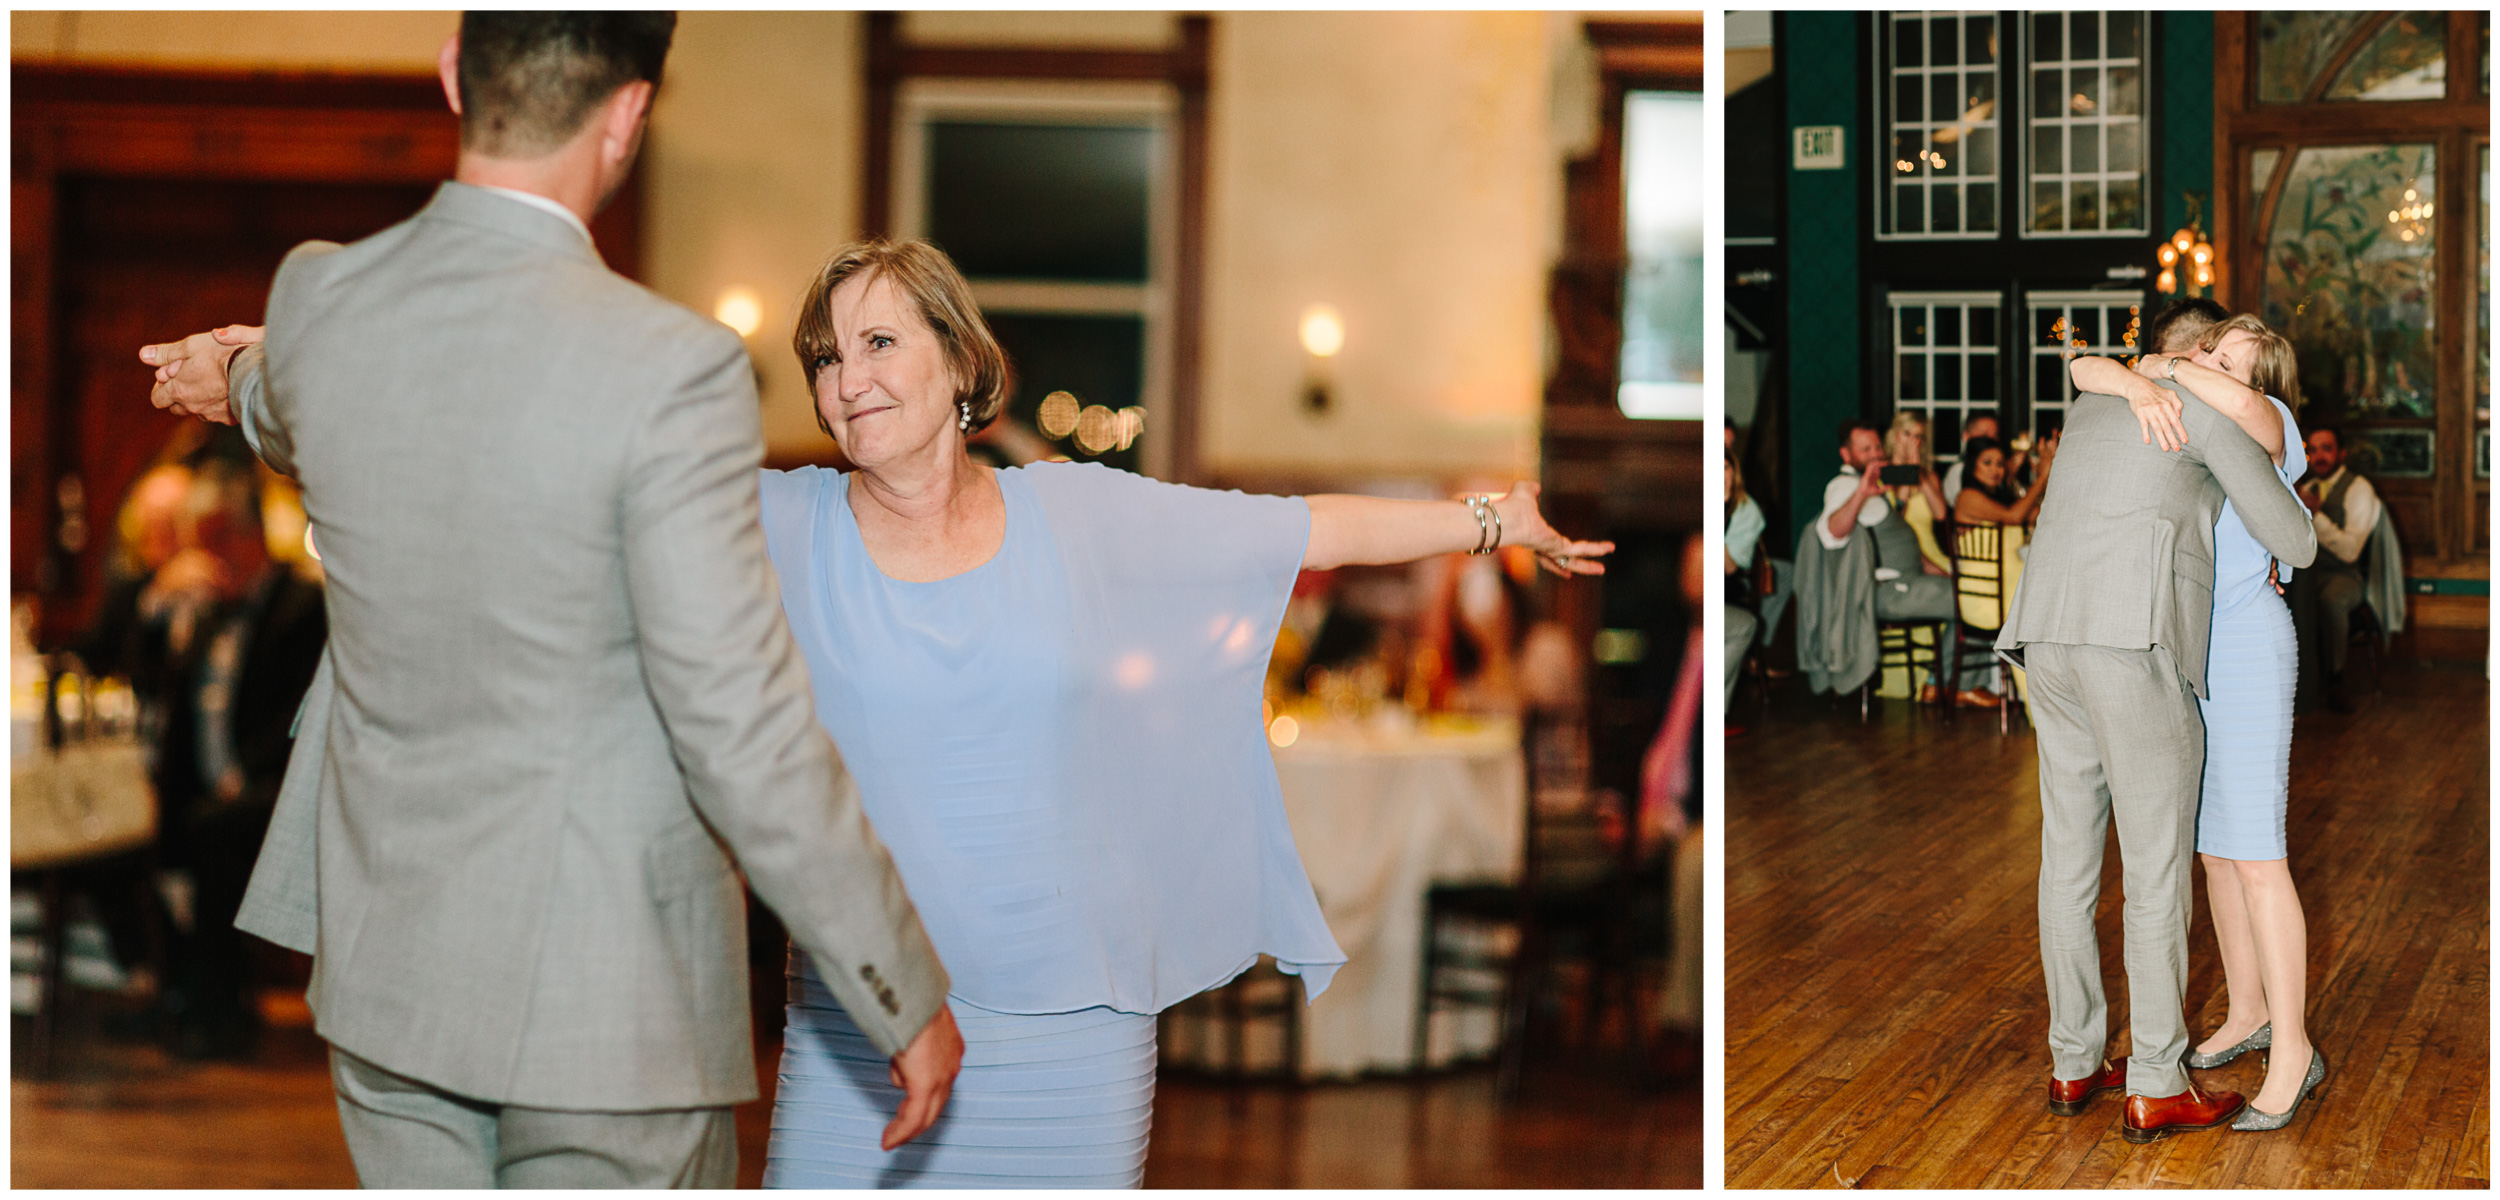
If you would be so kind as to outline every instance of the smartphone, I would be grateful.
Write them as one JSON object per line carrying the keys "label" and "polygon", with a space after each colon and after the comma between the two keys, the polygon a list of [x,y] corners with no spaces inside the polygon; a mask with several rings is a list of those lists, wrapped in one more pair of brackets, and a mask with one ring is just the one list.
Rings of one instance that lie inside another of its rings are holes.
{"label": "smartphone", "polygon": [[1922,469],[1915,465],[1888,465],[1880,469],[1879,479],[1884,486],[1918,486],[1922,481]]}

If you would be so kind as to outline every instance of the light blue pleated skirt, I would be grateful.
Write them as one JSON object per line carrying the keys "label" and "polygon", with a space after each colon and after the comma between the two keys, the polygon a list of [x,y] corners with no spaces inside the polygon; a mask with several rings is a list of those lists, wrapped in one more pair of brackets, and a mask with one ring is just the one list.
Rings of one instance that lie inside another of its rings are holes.
{"label": "light blue pleated skirt", "polygon": [[2297,645],[2289,610],[2269,592],[2251,597],[2215,616],[2207,668],[2209,696],[2200,705],[2206,728],[2206,756],[2198,818],[2197,851],[2232,860],[2254,861],[2287,858],[2288,761],[2293,719],[2293,690],[2297,667]]}
{"label": "light blue pleated skirt", "polygon": [[1151,1119],[1157,1055],[1155,1018],[1099,1008],[1064,1014],[1006,1015],[948,1001],[966,1042],[966,1057],[943,1114],[935,1127],[891,1154],[879,1150],[879,1138],[903,1096],[889,1081],[888,1062],[794,953],[785,1039],[763,1181],[767,1188],[1077,1188],[1140,1187]]}

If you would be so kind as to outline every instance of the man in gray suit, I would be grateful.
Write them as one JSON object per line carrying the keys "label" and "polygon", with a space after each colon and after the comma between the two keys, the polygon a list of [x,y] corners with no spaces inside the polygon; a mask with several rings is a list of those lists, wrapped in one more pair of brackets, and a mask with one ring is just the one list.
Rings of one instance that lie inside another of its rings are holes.
{"label": "man in gray suit", "polygon": [[[2179,1061],[2188,1047],[2183,1011],[2192,850],[2205,745],[2197,698],[2204,694],[2214,572],[2213,529],[2227,495],[2255,537],[2285,563],[2305,567],[2316,551],[2307,515],[2280,482],[2265,451],[2222,415],[2174,384],[2188,443],[2175,453],[2160,449],[2118,397],[2085,393],[2071,407],[2035,537],[1997,645],[2009,657],[2027,661],[2031,711],[2037,732],[2043,827],[2039,904],[2041,947],[2050,1005],[2051,1111],[2072,1116],[2097,1091],[2125,1087],[2124,1136],[2144,1142],[2226,1121],[2242,1106],[2240,1095],[2194,1089]],[[2124,940],[2134,1054],[2111,1063],[2106,1057],[2108,1029],[2095,923],[2106,829],[2114,815],[2124,864]]]}
{"label": "man in gray suit", "polygon": [[928,1128],[943,1105],[963,1048],[944,1003],[948,980],[813,708],[804,666],[785,624],[758,522],[760,420],[750,364],[736,335],[607,271],[584,224],[631,168],[674,25],[672,13],[468,13],[440,68],[463,131],[456,177],[414,218],[350,246],[309,244],[291,253],[272,286],[265,343],[236,350],[207,334],[142,354],[160,365],[159,405],[239,422],[269,465],[300,479],[327,573],[332,639],[239,926],[316,956],[311,998],[360,1179],[369,1186],[730,1186],[736,1177],[731,1105],[756,1097],[740,874],[783,918],[907,1093],[884,1142],[890,1148]]}

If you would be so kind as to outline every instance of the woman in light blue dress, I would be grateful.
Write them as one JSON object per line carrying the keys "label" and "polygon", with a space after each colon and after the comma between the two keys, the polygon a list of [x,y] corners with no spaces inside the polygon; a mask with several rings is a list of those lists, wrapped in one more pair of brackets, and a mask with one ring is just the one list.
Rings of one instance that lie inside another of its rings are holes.
{"label": "woman in light blue dress", "polygon": [[[2217,1068],[2251,1049],[2271,1049],[2265,1083],[2233,1128],[2256,1131],[2282,1127],[2323,1074],[2324,1063],[2305,1031],[2306,922],[2288,869],[2286,823],[2296,646],[2290,614],[2279,595],[2278,566],[2226,501],[2216,525],[2213,618],[2207,669],[2208,694],[2200,703],[2207,749],[2198,817],[2197,849],[2206,869],[2209,899],[2230,1003],[2225,1023],[2184,1058],[2190,1068]],[[2238,424],[2275,458],[2284,486],[2291,491],[2307,466],[2291,404],[2298,401],[2297,369],[2289,343],[2245,314],[2208,327],[2191,352],[2177,356],[2176,381]],[[2148,381],[2171,371],[2171,355],[2147,354],[2136,363],[2137,379],[2110,379],[2113,363],[2086,371],[2080,358],[2074,373],[2078,387],[2127,395],[2153,436],[2156,423],[2175,429],[2176,397]]]}
{"label": "woman in light blue dress", "polygon": [[761,515],[791,626],[807,658],[819,715],[836,741],[952,980],[949,1004],[967,1042],[963,1067],[937,1125],[890,1154],[878,1135],[900,1098],[887,1066],[797,952],[764,1183],[784,1187],[1134,1187],[1141,1181],[1156,1062],[1155,1014],[1271,955],[1316,997],[1344,958],[1324,923],[1295,849],[1259,720],[1263,672],[1298,571],[1525,543],[1559,573],[1597,574],[1608,545],[1564,540],[1537,515],[1533,483],[1476,503],[1256,496],[1175,486],[1099,466],[1048,462],[995,471],[968,458],[965,438],[998,417],[1006,392],[1004,360],[952,264],[925,242],[869,242],[839,250],[811,288],[793,341],[815,389],[819,419],[857,470],[763,472]]}

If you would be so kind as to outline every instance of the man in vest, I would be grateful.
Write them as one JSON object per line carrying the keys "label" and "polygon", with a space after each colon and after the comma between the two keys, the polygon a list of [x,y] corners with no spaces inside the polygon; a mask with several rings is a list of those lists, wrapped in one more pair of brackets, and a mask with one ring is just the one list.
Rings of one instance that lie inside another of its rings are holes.
{"label": "man in vest", "polygon": [[[1812,529],[1826,550],[1840,551],[1858,526],[1870,531],[1876,553],[1875,614],[1878,620],[1950,620],[1957,614],[1953,578],[1924,560],[1914,531],[1887,497],[1880,476],[1888,461],[1880,426],[1856,419],[1842,425],[1838,442],[1843,468],[1826,486],[1824,506]],[[1929,492],[1929,504],[1935,512],[1949,513],[1933,471],[1925,471],[1921,486]],[[1975,690],[1962,693],[1962,702],[1983,707],[1997,703],[1994,694]]]}
{"label": "man in vest", "polygon": [[2370,482],[2349,468],[2339,430],[2324,425],[2310,430],[2304,440],[2310,474],[2298,490],[2312,517],[2319,549],[2314,565],[2295,574],[2290,595],[2301,657],[2295,709],[2314,708],[2322,682],[2328,702],[2337,712],[2350,712],[2353,706],[2341,683],[2350,630],[2350,615],[2364,600],[2362,557],[2381,515],[2381,504]]}

